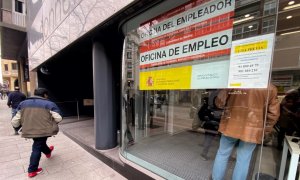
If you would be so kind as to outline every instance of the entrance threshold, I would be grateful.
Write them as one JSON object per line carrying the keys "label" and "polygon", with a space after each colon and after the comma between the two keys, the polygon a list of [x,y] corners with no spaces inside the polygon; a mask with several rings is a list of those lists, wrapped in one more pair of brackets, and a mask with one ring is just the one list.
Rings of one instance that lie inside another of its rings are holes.
{"label": "entrance threshold", "polygon": [[106,150],[98,150],[93,147],[95,147],[94,143],[92,144],[91,142],[95,142],[94,138],[91,134],[87,136],[87,132],[94,132],[93,119],[90,119],[85,121],[75,122],[74,121],[70,124],[61,124],[60,127],[61,131],[68,137],[88,152],[97,158],[116,171],[128,179],[141,179],[148,180],[157,179],[157,175],[149,171],[149,172],[144,171],[140,168],[135,167],[127,161],[122,161],[120,157],[119,150],[119,146],[112,149]]}

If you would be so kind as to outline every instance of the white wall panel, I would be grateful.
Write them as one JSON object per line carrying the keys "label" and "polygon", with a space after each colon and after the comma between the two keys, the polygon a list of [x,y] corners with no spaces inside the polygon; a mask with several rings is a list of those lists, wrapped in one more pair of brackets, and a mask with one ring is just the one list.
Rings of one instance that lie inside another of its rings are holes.
{"label": "white wall panel", "polygon": [[28,1],[29,13],[28,43],[29,59],[29,64],[30,70],[32,70],[71,43],[86,33],[132,2],[134,0],[105,0],[107,1],[99,0],[44,0],[41,5],[41,1],[31,0]]}

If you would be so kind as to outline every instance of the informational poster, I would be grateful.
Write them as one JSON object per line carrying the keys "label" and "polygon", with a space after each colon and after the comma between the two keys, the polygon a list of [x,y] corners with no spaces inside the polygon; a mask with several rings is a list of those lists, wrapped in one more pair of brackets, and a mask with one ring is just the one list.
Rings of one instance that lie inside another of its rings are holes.
{"label": "informational poster", "polygon": [[191,80],[191,71],[192,67],[190,66],[184,66],[186,67],[173,68],[160,70],[141,72],[140,75],[140,89],[147,90],[159,90],[168,89],[172,90],[177,89],[190,89],[191,83],[190,78]]}
{"label": "informational poster", "polygon": [[192,66],[192,72],[191,89],[201,89],[222,88],[227,88],[229,65],[230,62],[227,60],[223,61],[219,61],[211,63],[206,63],[195,65]]}
{"label": "informational poster", "polygon": [[269,80],[270,66],[272,57],[274,34],[270,34],[234,41],[232,42],[232,46],[230,60],[230,67],[228,83],[228,88],[267,88]]}
{"label": "informational poster", "polygon": [[[144,23],[137,29],[140,37],[140,46],[139,50],[140,54],[139,58],[140,76],[158,73],[153,67],[158,67],[161,69],[166,69],[166,74],[160,76],[171,80],[175,77],[167,77],[177,70],[172,70],[172,65],[178,64],[183,66],[193,68],[194,75],[191,69],[189,76],[183,75],[186,78],[194,78],[192,79],[183,79],[187,82],[193,82],[184,88],[186,89],[197,88],[201,87],[205,88],[205,86],[197,84],[208,81],[200,78],[199,71],[195,62],[199,61],[199,67],[205,67],[200,61],[213,59],[214,57],[229,56],[231,48],[233,20],[235,0],[194,0],[180,6],[156,17]],[[159,89],[163,87],[166,89],[184,89],[171,83],[163,86],[153,86],[152,89]],[[145,86],[144,78],[140,78],[140,90],[147,90],[151,86]],[[216,76],[211,76],[212,84],[217,84],[219,80]],[[210,61],[206,61],[208,67],[212,67],[215,62],[218,66],[218,62]],[[218,77],[223,76],[220,70]],[[175,76],[182,76],[180,72]],[[186,63],[191,61],[191,66]],[[152,68],[154,72],[150,72]]]}

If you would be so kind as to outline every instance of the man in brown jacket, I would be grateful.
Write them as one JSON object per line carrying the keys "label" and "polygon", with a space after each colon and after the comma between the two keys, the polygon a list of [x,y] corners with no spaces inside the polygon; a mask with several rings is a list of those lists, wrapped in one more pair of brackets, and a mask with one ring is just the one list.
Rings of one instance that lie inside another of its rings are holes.
{"label": "man in brown jacket", "polygon": [[34,92],[34,96],[26,99],[25,101],[21,102],[17,108],[17,114],[13,117],[12,122],[12,126],[17,127],[22,126],[22,137],[27,138],[33,138],[32,152],[30,157],[30,161],[28,169],[28,177],[33,177],[42,172],[42,168],[39,168],[39,162],[41,157],[41,153],[45,154],[46,158],[50,158],[51,154],[55,147],[53,146],[48,147],[47,142],[47,138],[57,134],[59,129],[57,123],[59,123],[62,119],[61,111],[56,104],[48,99],[48,90],[44,88],[37,88]]}
{"label": "man in brown jacket", "polygon": [[237,158],[232,177],[233,180],[245,180],[247,177],[249,166],[253,151],[257,144],[262,144],[264,135],[271,133],[273,127],[278,119],[280,112],[280,108],[277,96],[277,88],[273,85],[269,85],[268,89],[227,89],[220,91],[215,101],[216,105],[220,108],[224,109],[219,128],[219,130],[222,134],[218,151],[214,163],[212,175],[213,180],[220,180],[224,179],[225,174],[229,157],[236,144],[237,144]]}

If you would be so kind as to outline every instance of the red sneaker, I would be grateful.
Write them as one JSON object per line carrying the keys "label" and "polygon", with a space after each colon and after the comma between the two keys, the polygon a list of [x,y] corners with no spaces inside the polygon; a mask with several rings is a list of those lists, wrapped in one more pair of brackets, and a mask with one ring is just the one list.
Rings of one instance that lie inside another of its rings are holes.
{"label": "red sneaker", "polygon": [[54,146],[50,146],[49,149],[50,149],[50,153],[48,154],[46,154],[46,158],[50,158],[51,156],[52,151],[54,150]]}
{"label": "red sneaker", "polygon": [[44,170],[42,168],[38,168],[36,171],[28,173],[28,177],[33,178],[31,177],[35,177],[38,173],[39,174]]}

